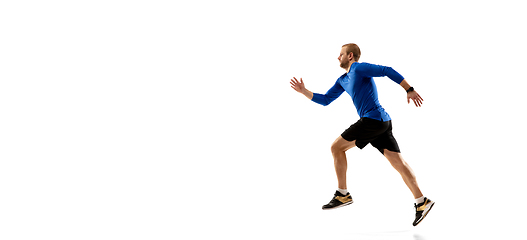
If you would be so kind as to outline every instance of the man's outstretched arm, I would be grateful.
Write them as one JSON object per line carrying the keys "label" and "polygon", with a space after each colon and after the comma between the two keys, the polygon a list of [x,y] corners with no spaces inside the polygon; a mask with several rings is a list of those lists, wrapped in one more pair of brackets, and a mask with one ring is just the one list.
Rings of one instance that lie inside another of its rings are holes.
{"label": "man's outstretched arm", "polygon": [[377,65],[366,63],[362,63],[354,70],[362,75],[372,77],[378,77],[387,76],[393,81],[401,85],[407,92],[407,102],[410,103],[410,99],[412,99],[417,107],[421,107],[423,100],[420,96],[415,90],[409,91],[411,86],[404,78],[404,77],[392,68],[387,66]]}
{"label": "man's outstretched arm", "polygon": [[306,89],[301,77],[299,82],[296,78],[292,78],[290,84],[291,82],[291,87],[298,92],[301,93],[307,97],[307,98],[316,103],[326,106],[328,105],[340,96],[344,91],[343,87],[338,83],[338,79],[334,86],[329,89],[326,93],[327,94],[322,94],[314,93]]}

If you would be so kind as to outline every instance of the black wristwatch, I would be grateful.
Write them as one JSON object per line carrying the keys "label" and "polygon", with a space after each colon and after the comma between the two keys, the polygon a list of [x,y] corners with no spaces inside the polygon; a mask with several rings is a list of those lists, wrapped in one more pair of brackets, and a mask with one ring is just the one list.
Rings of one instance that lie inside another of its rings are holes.
{"label": "black wristwatch", "polygon": [[414,91],[414,89],[415,88],[411,87],[406,91],[408,93]]}

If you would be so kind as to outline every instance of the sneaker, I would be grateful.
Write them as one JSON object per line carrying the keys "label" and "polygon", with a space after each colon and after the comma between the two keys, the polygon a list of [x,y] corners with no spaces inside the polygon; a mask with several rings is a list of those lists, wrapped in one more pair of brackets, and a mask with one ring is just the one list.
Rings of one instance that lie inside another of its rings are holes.
{"label": "sneaker", "polygon": [[434,206],[435,202],[425,197],[425,199],[423,203],[417,204],[414,203],[414,207],[416,208],[416,217],[414,223],[413,221],[413,226],[417,226],[427,215],[433,206]]}
{"label": "sneaker", "polygon": [[337,190],[332,200],[327,204],[322,207],[323,210],[327,210],[337,208],[351,204],[353,201],[351,196],[349,192],[345,195],[344,195]]}

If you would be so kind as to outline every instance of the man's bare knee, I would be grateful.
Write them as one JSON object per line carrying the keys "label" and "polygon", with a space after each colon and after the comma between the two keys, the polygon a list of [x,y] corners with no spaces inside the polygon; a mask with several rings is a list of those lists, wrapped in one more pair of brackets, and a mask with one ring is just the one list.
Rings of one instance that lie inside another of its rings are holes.
{"label": "man's bare knee", "polygon": [[333,154],[336,153],[341,152],[343,151],[341,147],[342,146],[340,146],[335,143],[334,142],[331,146],[331,151]]}
{"label": "man's bare knee", "polygon": [[331,150],[333,154],[341,152],[344,152],[351,148],[355,146],[355,140],[350,142],[344,139],[340,136],[333,142],[333,143],[331,146]]}

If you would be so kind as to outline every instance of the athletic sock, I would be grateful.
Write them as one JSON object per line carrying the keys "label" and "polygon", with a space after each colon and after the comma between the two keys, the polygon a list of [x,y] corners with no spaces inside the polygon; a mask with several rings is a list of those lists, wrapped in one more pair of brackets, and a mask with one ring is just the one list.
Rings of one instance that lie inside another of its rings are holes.
{"label": "athletic sock", "polygon": [[347,189],[342,189],[338,188],[338,191],[344,195],[347,195],[348,192]]}
{"label": "athletic sock", "polygon": [[422,197],[415,199],[417,205],[418,204],[423,203],[425,198],[423,195]]}

